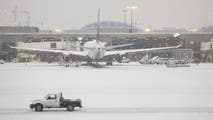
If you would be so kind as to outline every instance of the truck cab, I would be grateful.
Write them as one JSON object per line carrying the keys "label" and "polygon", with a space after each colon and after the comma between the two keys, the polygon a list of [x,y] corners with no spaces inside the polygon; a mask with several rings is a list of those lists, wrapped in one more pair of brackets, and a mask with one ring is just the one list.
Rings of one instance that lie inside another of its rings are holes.
{"label": "truck cab", "polygon": [[55,94],[48,94],[44,97],[43,102],[44,107],[48,108],[55,107],[55,108],[60,107],[60,97],[62,96]]}

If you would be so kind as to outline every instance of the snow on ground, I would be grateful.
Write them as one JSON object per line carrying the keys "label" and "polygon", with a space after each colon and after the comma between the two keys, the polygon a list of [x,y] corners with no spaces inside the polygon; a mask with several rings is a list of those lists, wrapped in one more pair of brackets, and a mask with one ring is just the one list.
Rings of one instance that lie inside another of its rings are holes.
{"label": "snow on ground", "polygon": [[[213,81],[212,77],[213,69],[213,64],[204,64],[196,65],[192,64],[191,67],[168,68],[163,65],[140,65],[139,63],[121,64],[117,64],[100,68],[96,68],[87,66],[81,66],[77,68],[73,67],[66,68],[55,63],[50,64],[44,63],[5,63],[0,66],[0,119],[29,119],[33,117],[37,119],[67,119],[72,118],[81,120],[84,119],[134,119],[154,120],[159,119],[168,120],[172,119],[177,120],[213,120]],[[56,93],[61,91],[62,91],[65,98],[78,98],[82,99],[84,108],[71,113],[64,110],[47,110],[41,113],[36,113],[29,109],[29,105],[31,100],[42,98],[48,93]]]}

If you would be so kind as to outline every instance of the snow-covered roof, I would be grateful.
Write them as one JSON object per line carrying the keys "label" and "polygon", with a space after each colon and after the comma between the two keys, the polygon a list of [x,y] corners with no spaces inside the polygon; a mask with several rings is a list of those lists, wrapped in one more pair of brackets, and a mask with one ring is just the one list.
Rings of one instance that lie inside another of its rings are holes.
{"label": "snow-covered roof", "polygon": [[[100,22],[100,27],[102,30],[105,29],[120,29],[128,28],[132,27],[128,24],[122,23],[124,22],[114,21],[104,21]],[[95,22],[90,24],[89,24],[81,28],[83,30],[96,30],[97,28],[97,22]],[[137,29],[134,25],[133,28],[133,29]]]}

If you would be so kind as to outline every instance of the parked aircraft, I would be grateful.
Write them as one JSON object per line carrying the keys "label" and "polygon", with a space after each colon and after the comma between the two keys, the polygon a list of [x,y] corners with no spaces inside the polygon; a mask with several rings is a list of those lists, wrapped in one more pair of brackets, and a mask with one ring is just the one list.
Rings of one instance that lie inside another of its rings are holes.
{"label": "parked aircraft", "polygon": [[86,42],[83,46],[79,46],[73,45],[71,46],[78,47],[79,47],[83,49],[83,51],[71,51],[61,50],[43,49],[32,48],[18,47],[10,46],[8,47],[20,50],[33,51],[47,52],[56,53],[61,53],[66,56],[73,56],[86,57],[88,64],[92,64],[92,62],[106,61],[106,65],[112,65],[113,56],[117,55],[121,55],[119,56],[129,53],[136,53],[148,51],[160,50],[171,49],[180,47],[180,45],[168,47],[151,48],[141,49],[131,49],[117,50],[113,50],[113,49],[127,46],[134,45],[132,44],[127,44],[112,46],[107,47],[106,48],[105,43],[101,42],[99,38],[100,20],[100,11],[98,8],[98,13],[97,32],[97,39],[95,40],[90,41]]}

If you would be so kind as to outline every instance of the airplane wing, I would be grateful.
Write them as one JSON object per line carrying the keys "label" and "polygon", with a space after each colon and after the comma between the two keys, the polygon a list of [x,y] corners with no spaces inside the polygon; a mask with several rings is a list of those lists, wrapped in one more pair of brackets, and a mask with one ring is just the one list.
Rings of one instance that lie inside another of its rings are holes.
{"label": "airplane wing", "polygon": [[55,53],[61,53],[65,55],[74,55],[83,56],[87,56],[87,52],[85,51],[70,51],[58,50],[44,49],[30,48],[21,47],[17,47],[9,46],[11,48],[19,50],[30,51],[46,52]]}
{"label": "airplane wing", "polygon": [[157,48],[153,48],[139,49],[135,49],[125,50],[111,51],[106,51],[104,56],[117,55],[115,54],[123,55],[127,53],[136,53],[149,51],[164,50],[168,49],[179,48],[180,46],[179,44],[178,46],[164,47]]}
{"label": "airplane wing", "polygon": [[82,46],[71,44],[72,47],[77,47],[85,49],[93,49],[95,48]]}
{"label": "airplane wing", "polygon": [[117,48],[129,46],[134,45],[135,44],[123,44],[121,45],[111,46],[104,48],[107,50],[111,50]]}

